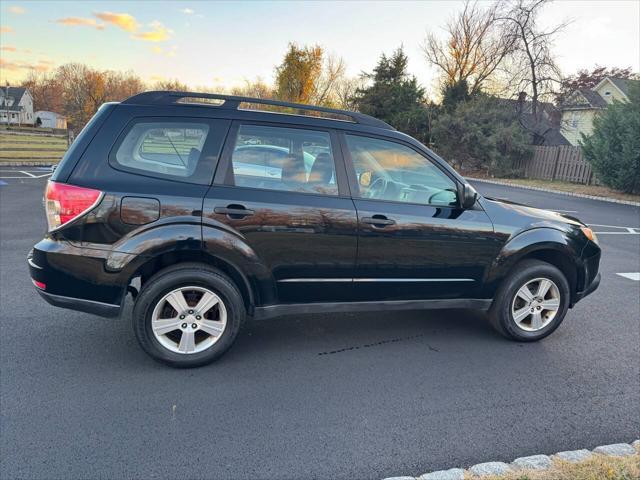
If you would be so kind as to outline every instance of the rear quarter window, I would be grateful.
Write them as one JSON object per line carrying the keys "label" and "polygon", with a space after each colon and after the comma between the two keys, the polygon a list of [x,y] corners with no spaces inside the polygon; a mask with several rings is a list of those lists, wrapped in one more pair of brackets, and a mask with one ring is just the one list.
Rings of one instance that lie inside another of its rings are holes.
{"label": "rear quarter window", "polygon": [[140,171],[152,175],[171,176],[185,179],[193,176],[201,159],[210,128],[207,123],[177,122],[149,122],[141,121],[133,124],[117,147],[114,159],[116,164],[127,169]]}

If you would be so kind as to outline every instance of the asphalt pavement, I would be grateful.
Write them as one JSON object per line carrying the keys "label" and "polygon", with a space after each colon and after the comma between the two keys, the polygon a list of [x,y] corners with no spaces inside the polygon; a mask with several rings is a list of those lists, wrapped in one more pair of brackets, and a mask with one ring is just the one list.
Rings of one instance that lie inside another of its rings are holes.
{"label": "asphalt pavement", "polygon": [[520,456],[561,451],[632,440],[640,436],[640,282],[617,274],[640,272],[640,208],[521,189],[477,183],[479,192],[539,207],[566,211],[595,226],[603,248],[601,287],[569,312],[562,326],[546,340],[531,344],[512,343],[493,333],[480,312],[448,311],[291,316],[248,325],[230,351],[219,362],[196,370],[175,370],[154,362],[137,346],[127,314],[116,320],[50,307],[33,291],[24,257],[46,227],[41,198],[47,172],[34,167],[12,169],[0,167],[0,474],[2,478],[184,478],[373,479],[402,474],[418,475],[427,471],[493,460],[509,461]]}

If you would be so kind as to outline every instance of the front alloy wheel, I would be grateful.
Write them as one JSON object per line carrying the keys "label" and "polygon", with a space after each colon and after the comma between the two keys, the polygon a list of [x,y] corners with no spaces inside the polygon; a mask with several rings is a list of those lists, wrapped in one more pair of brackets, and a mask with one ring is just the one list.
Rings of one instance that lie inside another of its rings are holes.
{"label": "front alloy wheel", "polygon": [[492,326],[501,334],[516,341],[534,341],[542,339],[554,331],[562,322],[568,309],[570,301],[570,288],[569,283],[563,272],[553,265],[536,259],[525,259],[514,266],[511,273],[505,278],[496,293],[488,313],[488,318]]}
{"label": "front alloy wheel", "polygon": [[560,293],[556,284],[551,280],[547,278],[536,278],[525,283],[522,287],[518,289],[513,299],[511,309],[514,321],[518,327],[526,331],[533,332],[538,331],[544,328],[553,321],[560,307]]}

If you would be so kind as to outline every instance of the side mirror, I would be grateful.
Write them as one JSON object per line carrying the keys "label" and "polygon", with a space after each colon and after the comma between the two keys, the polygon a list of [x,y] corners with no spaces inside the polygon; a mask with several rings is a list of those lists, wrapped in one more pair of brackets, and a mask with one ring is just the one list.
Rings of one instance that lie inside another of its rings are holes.
{"label": "side mirror", "polygon": [[473,207],[477,201],[478,195],[477,191],[469,184],[464,184],[462,188],[462,194],[461,205],[463,209],[469,209]]}

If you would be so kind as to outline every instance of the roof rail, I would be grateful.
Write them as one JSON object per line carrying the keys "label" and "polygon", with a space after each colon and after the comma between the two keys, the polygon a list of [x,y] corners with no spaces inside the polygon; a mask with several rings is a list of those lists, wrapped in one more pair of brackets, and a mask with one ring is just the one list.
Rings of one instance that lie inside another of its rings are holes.
{"label": "roof rail", "polygon": [[[121,103],[126,104],[151,105],[162,105],[179,104],[181,99],[198,98],[224,101],[220,105],[208,104],[216,108],[235,110],[241,109],[241,104],[246,103],[258,104],[283,107],[306,111],[312,111],[344,116],[352,120],[331,119],[341,121],[351,121],[363,125],[394,130],[392,126],[380,120],[368,115],[356,112],[311,105],[286,102],[276,100],[208,93],[165,91],[147,91],[128,98]],[[264,110],[268,113],[288,113]],[[199,103],[198,106],[207,106],[207,103]]]}

